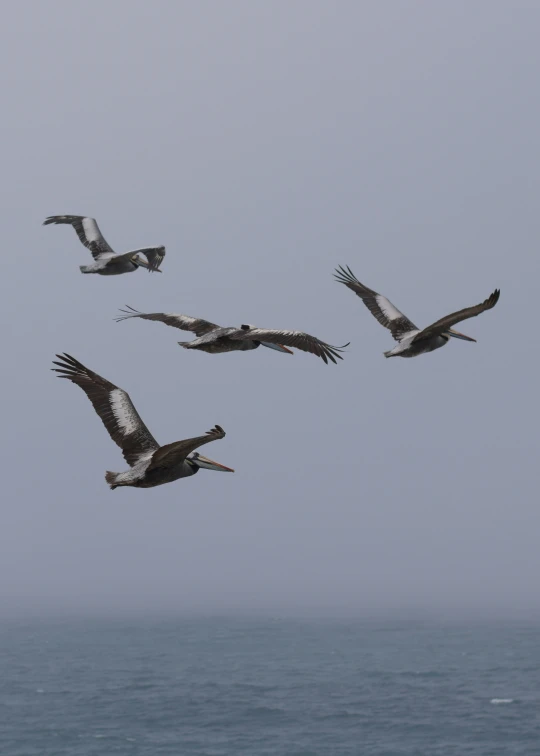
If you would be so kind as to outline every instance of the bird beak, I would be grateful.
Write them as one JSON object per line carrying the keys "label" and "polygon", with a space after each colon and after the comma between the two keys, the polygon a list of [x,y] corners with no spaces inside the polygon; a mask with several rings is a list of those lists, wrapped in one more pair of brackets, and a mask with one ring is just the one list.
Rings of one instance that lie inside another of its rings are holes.
{"label": "bird beak", "polygon": [[448,329],[446,332],[447,335],[460,339],[472,342],[476,342],[476,339],[467,336],[453,329]]}
{"label": "bird beak", "polygon": [[140,257],[138,256],[134,256],[136,257],[132,258],[135,263],[141,267],[142,267],[146,269],[150,272],[163,272],[158,268],[151,268],[148,262],[144,260]]}
{"label": "bird beak", "polygon": [[233,469],[225,466],[201,455],[199,455],[195,461],[196,465],[202,468],[217,471],[223,471],[234,472]]}
{"label": "bird beak", "polygon": [[294,352],[283,345],[266,342],[261,342],[261,345],[275,350],[281,352],[287,353],[290,354],[294,354]]}

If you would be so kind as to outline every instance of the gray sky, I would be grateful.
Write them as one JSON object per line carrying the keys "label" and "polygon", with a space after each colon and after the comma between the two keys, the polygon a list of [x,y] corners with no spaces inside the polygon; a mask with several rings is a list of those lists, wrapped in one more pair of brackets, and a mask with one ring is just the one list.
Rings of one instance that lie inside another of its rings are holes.
{"label": "gray sky", "polygon": [[[92,2],[9,3],[1,30],[3,269],[2,457],[4,464],[0,550],[0,610],[295,610],[362,611],[377,608],[468,608],[526,613],[539,611],[538,386],[537,314],[540,220],[539,4],[529,2],[250,2]],[[144,420],[161,444],[200,434],[219,422],[227,438],[208,447],[208,455],[236,469],[235,476],[202,471],[194,478],[151,490],[108,490],[103,473],[126,465],[81,390],[49,372],[54,352],[66,351],[129,392]],[[152,322],[112,322],[124,303],[146,311],[182,312],[219,322],[302,329],[334,344],[352,343],[343,363],[328,367],[311,355],[289,357],[272,351],[214,356],[179,349],[180,332]],[[385,360],[382,353],[394,343],[354,295],[331,278],[336,264],[349,264],[359,279],[387,296],[420,326],[502,290],[497,308],[462,327],[478,344],[459,342],[415,360]],[[47,214],[91,214],[117,252],[158,242],[168,247],[162,275],[82,276],[77,267],[91,260],[70,228],[40,226]]]}

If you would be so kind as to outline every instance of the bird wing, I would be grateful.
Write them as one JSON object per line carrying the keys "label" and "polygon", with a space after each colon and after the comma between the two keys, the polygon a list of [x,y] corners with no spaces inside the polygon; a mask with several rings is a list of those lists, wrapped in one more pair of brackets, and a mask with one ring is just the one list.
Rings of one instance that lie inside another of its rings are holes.
{"label": "bird wing", "polygon": [[335,279],[344,284],[358,295],[379,323],[389,330],[396,341],[400,341],[406,333],[419,329],[385,297],[370,289],[359,282],[347,265],[346,269],[342,266],[336,269]]}
{"label": "bird wing", "polygon": [[161,447],[154,454],[148,470],[158,467],[166,467],[178,464],[197,448],[210,442],[224,438],[226,434],[224,430],[218,425],[204,435],[171,443]]}
{"label": "bird wing", "polygon": [[193,332],[199,337],[219,328],[219,326],[215,324],[205,320],[180,314],[162,313],[142,313],[131,307],[126,304],[127,310],[120,308],[120,312],[127,313],[122,316],[115,319],[118,322],[131,318],[138,318],[162,322],[169,326],[183,330]]}
{"label": "bird wing", "polygon": [[413,341],[418,341],[442,334],[454,325],[464,320],[477,316],[481,313],[494,307],[498,301],[500,296],[500,290],[496,289],[485,301],[478,305],[466,308],[451,314],[444,317],[422,330],[414,337]]}
{"label": "bird wing", "polygon": [[146,258],[148,262],[148,270],[151,272],[159,270],[159,266],[165,257],[165,246],[157,246],[155,247],[148,247],[136,249],[131,251],[129,255],[143,254]]}
{"label": "bird wing", "polygon": [[262,329],[247,326],[237,330],[227,336],[234,340],[246,340],[275,343],[286,346],[295,347],[299,349],[313,354],[321,358],[327,365],[329,360],[336,364],[336,358],[343,359],[339,353],[349,344],[346,344],[341,347],[334,347],[304,332],[297,331]]}
{"label": "bird wing", "polygon": [[95,410],[101,419],[113,441],[122,449],[123,456],[130,466],[134,466],[141,458],[158,449],[159,445],[143,422],[136,410],[127,392],[90,370],[68,354],[56,355],[61,361],[52,361],[60,368],[53,368],[61,378],[67,378],[82,388],[92,403]]}
{"label": "bird wing", "polygon": [[72,225],[83,245],[90,250],[94,259],[98,260],[104,257],[110,257],[115,255],[114,251],[107,242],[103,236],[99,228],[95,219],[83,216],[69,215],[61,215],[59,216],[50,216],[44,221],[43,225],[53,224],[67,224]]}

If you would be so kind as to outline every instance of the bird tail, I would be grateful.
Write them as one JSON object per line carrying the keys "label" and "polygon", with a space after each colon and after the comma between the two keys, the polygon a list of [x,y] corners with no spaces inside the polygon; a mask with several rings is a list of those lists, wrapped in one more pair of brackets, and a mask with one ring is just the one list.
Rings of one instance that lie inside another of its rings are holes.
{"label": "bird tail", "polygon": [[117,479],[119,474],[114,472],[108,471],[106,471],[105,478],[106,482],[110,485],[111,490],[113,490],[118,487]]}
{"label": "bird tail", "polygon": [[392,356],[393,356],[391,350],[389,351],[385,351],[384,354],[385,357],[388,358]]}
{"label": "bird tail", "polygon": [[179,345],[185,348],[191,348],[191,342],[178,342]]}
{"label": "bird tail", "polygon": [[91,273],[95,272],[92,268],[91,266],[79,266],[80,268],[81,273]]}

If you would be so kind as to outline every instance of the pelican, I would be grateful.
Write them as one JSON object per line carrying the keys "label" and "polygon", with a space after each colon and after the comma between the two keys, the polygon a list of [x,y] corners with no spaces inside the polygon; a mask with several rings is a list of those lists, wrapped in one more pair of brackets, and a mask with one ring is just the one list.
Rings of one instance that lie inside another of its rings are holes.
{"label": "pelican", "polygon": [[[95,261],[92,265],[80,266],[81,272],[87,274],[93,273],[103,275],[116,275],[135,271],[140,267],[146,268],[150,272],[160,272],[159,267],[165,255],[165,246],[139,248],[120,255],[116,254],[104,238],[94,218],[74,215],[60,215],[47,217],[42,225],[55,224],[65,224],[72,225],[83,245],[90,250]],[[142,259],[141,254],[145,256],[146,260]]]}
{"label": "pelican", "polygon": [[304,332],[262,329],[249,325],[243,325],[239,327],[222,327],[205,320],[180,314],[158,313],[142,313],[126,305],[127,310],[120,309],[125,315],[114,319],[118,322],[132,318],[139,318],[162,322],[168,325],[182,330],[194,332],[197,338],[189,342],[178,342],[183,348],[200,350],[213,354],[235,351],[248,351],[256,349],[261,345],[283,353],[294,354],[285,344],[319,356],[327,365],[329,360],[336,364],[336,358],[343,359],[339,353],[349,344],[339,347],[333,347]]}
{"label": "pelican", "polygon": [[234,472],[232,469],[201,455],[196,451],[200,446],[225,437],[225,432],[218,424],[204,435],[160,446],[148,430],[136,410],[127,392],[87,368],[68,354],[57,355],[59,361],[52,362],[60,368],[51,368],[62,378],[66,378],[81,387],[88,397],[112,439],[122,450],[123,455],[131,469],[124,472],[106,472],[105,478],[111,489],[123,486],[150,488],[194,475],[201,469]]}
{"label": "pelican", "polygon": [[419,329],[385,297],[370,289],[359,282],[348,267],[339,266],[335,273],[335,278],[357,294],[381,325],[389,329],[393,337],[399,343],[391,350],[384,352],[385,358],[396,356],[411,358],[439,348],[448,343],[450,337],[475,342],[477,340],[454,330],[451,326],[459,322],[476,316],[485,311],[494,307],[500,297],[500,290],[496,289],[485,301],[478,305],[460,310],[441,319],[424,329]]}

